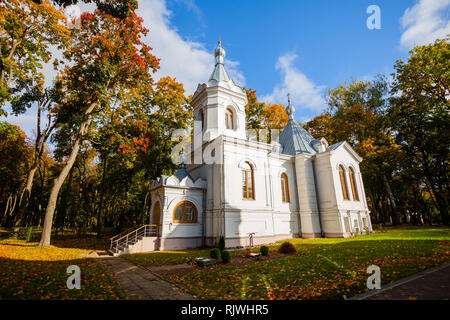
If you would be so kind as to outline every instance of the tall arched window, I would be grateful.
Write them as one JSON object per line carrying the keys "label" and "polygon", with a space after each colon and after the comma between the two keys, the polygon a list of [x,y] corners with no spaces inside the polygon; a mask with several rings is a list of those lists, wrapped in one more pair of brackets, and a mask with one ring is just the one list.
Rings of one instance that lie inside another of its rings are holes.
{"label": "tall arched window", "polygon": [[202,126],[202,130],[206,129],[205,128],[204,114],[203,110],[201,111],[200,112],[200,118]]}
{"label": "tall arched window", "polygon": [[285,172],[281,175],[281,179],[282,197],[282,201],[286,203],[290,202],[289,186],[288,177]]}
{"label": "tall arched window", "polygon": [[353,168],[350,167],[349,170],[349,176],[352,192],[354,202],[355,201],[359,201],[359,197],[357,189],[356,181],[355,177],[355,173],[353,169]]}
{"label": "tall arched window", "polygon": [[344,200],[349,200],[349,197],[347,183],[345,175],[345,170],[343,166],[341,164],[339,167],[339,172],[341,185],[343,197]]}
{"label": "tall arched window", "polygon": [[233,110],[231,108],[227,108],[226,111],[225,115],[226,129],[234,129],[234,117]]}
{"label": "tall arched window", "polygon": [[254,191],[254,172],[253,168],[250,163],[246,162],[243,164],[242,173],[243,197],[243,199],[252,200],[256,199],[255,198]]}
{"label": "tall arched window", "polygon": [[194,204],[188,201],[182,201],[176,205],[173,215],[173,222],[178,223],[196,223],[197,221],[197,217],[198,215],[197,210]]}

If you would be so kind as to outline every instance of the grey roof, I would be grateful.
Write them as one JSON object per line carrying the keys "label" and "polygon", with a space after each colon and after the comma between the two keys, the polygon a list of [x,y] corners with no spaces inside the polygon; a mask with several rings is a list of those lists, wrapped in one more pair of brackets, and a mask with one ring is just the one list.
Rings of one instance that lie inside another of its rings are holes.
{"label": "grey roof", "polygon": [[332,150],[331,151],[336,149],[341,145],[345,143],[345,141],[343,141],[332,145],[328,147],[328,150]]}
{"label": "grey roof", "polygon": [[183,163],[180,168],[176,170],[174,174],[173,175],[178,178],[179,181],[183,181],[181,180],[185,178],[185,177],[189,177],[192,181],[194,181],[186,169],[185,165]]}
{"label": "grey roof", "polygon": [[216,63],[215,67],[213,71],[209,80],[224,81],[228,81],[229,79],[228,75],[223,64],[221,63]]}
{"label": "grey roof", "polygon": [[215,67],[211,76],[209,80],[224,81],[229,81],[229,78],[224,66],[224,59],[226,55],[225,51],[221,45],[221,41],[219,41],[218,45],[215,50],[214,53],[215,58],[216,62]]}
{"label": "grey roof", "polygon": [[317,151],[313,148],[312,143],[315,139],[309,133],[294,120],[290,119],[288,123],[281,133],[279,137],[279,142],[283,148],[282,153],[292,155],[294,155],[302,153],[315,154]]}

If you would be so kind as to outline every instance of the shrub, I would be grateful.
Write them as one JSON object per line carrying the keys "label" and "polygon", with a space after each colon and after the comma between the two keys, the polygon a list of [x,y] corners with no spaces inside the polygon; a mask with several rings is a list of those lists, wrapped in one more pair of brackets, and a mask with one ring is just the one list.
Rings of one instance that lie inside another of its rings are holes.
{"label": "shrub", "polygon": [[269,252],[269,248],[266,246],[262,246],[260,249],[260,251],[263,256],[267,256]]}
{"label": "shrub", "polygon": [[222,260],[224,263],[228,263],[231,259],[231,255],[229,251],[225,250],[223,250],[221,254]]}
{"label": "shrub", "polygon": [[296,251],[296,250],[295,246],[291,243],[287,241],[283,243],[282,244],[278,252],[286,254],[295,253]]}
{"label": "shrub", "polygon": [[225,250],[225,240],[224,236],[220,236],[219,242],[218,244],[218,248],[221,252]]}
{"label": "shrub", "polygon": [[217,260],[220,259],[221,255],[221,253],[219,249],[217,248],[215,248],[210,251],[210,257]]}

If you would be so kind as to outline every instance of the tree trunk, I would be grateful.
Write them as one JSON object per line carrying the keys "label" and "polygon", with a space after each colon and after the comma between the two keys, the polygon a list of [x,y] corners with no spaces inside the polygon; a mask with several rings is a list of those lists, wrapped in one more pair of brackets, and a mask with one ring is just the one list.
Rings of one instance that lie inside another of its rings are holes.
{"label": "tree trunk", "polygon": [[20,198],[17,217],[16,216],[15,227],[17,228],[22,226],[25,216],[27,207],[28,207],[30,199],[33,183],[35,173],[38,167],[38,162],[34,161],[33,165],[30,170],[27,176],[27,179],[26,186]]}
{"label": "tree trunk", "polygon": [[51,231],[53,222],[53,218],[55,211],[58,195],[61,187],[75,162],[77,156],[84,136],[87,130],[90,123],[90,115],[94,108],[95,108],[96,104],[91,104],[84,114],[84,118],[81,123],[78,133],[71,152],[66,164],[59,175],[54,181],[54,184],[51,190],[46,210],[43,229],[41,237],[40,246],[42,247],[50,245]]}
{"label": "tree trunk", "polygon": [[103,161],[102,172],[102,176],[100,188],[100,200],[99,207],[97,213],[97,236],[98,240],[101,237],[102,221],[101,222],[103,205],[104,188],[104,184],[106,172],[107,162],[107,157],[106,155]]}
{"label": "tree trunk", "polygon": [[374,199],[372,191],[370,188],[369,191],[369,196],[372,204],[373,216],[375,219],[376,223],[380,222],[379,221],[379,217],[377,207],[376,209],[375,198]]}
{"label": "tree trunk", "polygon": [[385,183],[386,190],[389,197],[390,202],[392,211],[392,216],[393,224],[396,225],[400,224],[400,215],[399,215],[395,200],[388,181],[386,176],[384,173],[382,174],[384,185]]}

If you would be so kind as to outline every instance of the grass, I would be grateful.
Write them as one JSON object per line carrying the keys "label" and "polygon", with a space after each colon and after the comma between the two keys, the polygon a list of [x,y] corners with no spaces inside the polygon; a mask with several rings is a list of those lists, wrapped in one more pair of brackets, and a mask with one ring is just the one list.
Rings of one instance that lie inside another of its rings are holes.
{"label": "grass", "polygon": [[[291,239],[298,252],[280,259],[258,261],[252,264],[235,266],[214,266],[182,274],[170,274],[165,277],[183,287],[200,299],[344,299],[366,291],[366,282],[369,275],[366,272],[368,266],[374,264],[380,266],[382,286],[450,260],[450,229],[434,227],[401,227],[397,228],[388,228],[383,232],[346,239]],[[137,264],[151,264],[180,263],[192,257],[208,254],[208,250],[188,250],[180,252],[156,252],[148,254],[138,254],[123,256],[128,260]],[[270,251],[277,250],[280,244],[270,246]],[[260,248],[253,248],[254,252]]]}
{"label": "grass", "polygon": [[[93,245],[93,239],[73,241],[69,240],[54,241],[54,245],[42,248],[35,242],[28,243],[22,240],[14,240],[9,239],[0,241],[0,299],[31,299],[35,300],[44,299],[121,299],[126,297],[112,279],[93,258],[81,258],[80,255],[89,253],[92,249],[84,248],[78,248],[85,246],[89,247]],[[70,275],[65,272],[70,265],[78,265],[81,270],[81,289],[68,289],[66,283],[67,279]]]}
{"label": "grass", "polygon": [[210,249],[191,249],[193,250],[171,251],[163,251],[143,253],[131,254],[122,255],[121,257],[137,265],[161,265],[178,264],[187,262],[192,258],[204,256],[209,258],[209,253]]}

